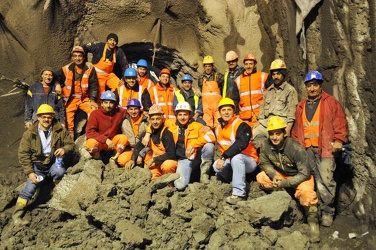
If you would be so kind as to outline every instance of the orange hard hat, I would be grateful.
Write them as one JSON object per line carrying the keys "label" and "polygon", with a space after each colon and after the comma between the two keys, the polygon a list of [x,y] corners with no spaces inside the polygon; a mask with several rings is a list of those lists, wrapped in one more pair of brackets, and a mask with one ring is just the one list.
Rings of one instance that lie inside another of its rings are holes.
{"label": "orange hard hat", "polygon": [[232,61],[238,59],[238,56],[236,52],[234,51],[228,51],[226,54],[226,59],[225,57],[226,62]]}
{"label": "orange hard hat", "polygon": [[170,70],[166,68],[164,68],[160,71],[159,76],[161,76],[162,74],[166,74],[171,75]]}
{"label": "orange hard hat", "polygon": [[71,53],[73,54],[74,52],[78,52],[83,54],[84,55],[85,55],[85,51],[84,50],[81,46],[74,46]]}
{"label": "orange hard hat", "polygon": [[243,60],[243,64],[246,60],[253,60],[256,64],[257,62],[257,60],[255,55],[251,53],[250,53],[246,54],[246,55]]}

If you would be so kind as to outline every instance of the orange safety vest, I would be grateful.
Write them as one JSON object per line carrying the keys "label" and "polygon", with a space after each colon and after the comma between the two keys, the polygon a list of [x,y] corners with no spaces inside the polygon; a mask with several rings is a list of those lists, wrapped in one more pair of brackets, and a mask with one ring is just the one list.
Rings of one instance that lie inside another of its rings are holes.
{"label": "orange safety vest", "polygon": [[69,64],[62,67],[62,70],[65,76],[65,85],[62,90],[62,94],[64,102],[66,103],[69,99],[71,96],[72,88],[73,85],[74,89],[74,93],[72,97],[79,98],[83,98],[88,97],[89,78],[92,71],[94,67],[92,66],[91,66],[86,70],[82,72],[82,76],[80,80],[81,81],[75,81],[73,78],[75,73],[71,70],[69,70],[69,67],[72,63]]}
{"label": "orange safety vest", "polygon": [[[214,133],[210,130],[204,134],[203,129],[204,125],[201,124],[197,122],[193,122],[188,125],[186,130],[185,131],[185,143],[184,141],[185,148],[187,148],[189,144],[194,148],[194,152],[189,159],[193,161],[196,157],[197,153],[197,148],[201,148],[202,147],[207,143],[215,143],[216,139]],[[175,145],[177,144],[179,133],[179,127],[176,123],[176,119],[167,119],[165,122],[165,127],[169,128],[168,129],[173,135]]]}
{"label": "orange safety vest", "polygon": [[151,87],[155,86],[154,82],[151,80],[146,77],[148,76],[145,76],[139,79],[139,83],[145,90],[145,88],[149,90]]}
{"label": "orange safety vest", "polygon": [[[127,104],[130,99],[133,98],[137,99],[141,103],[141,99],[144,89],[140,84],[138,92],[133,90],[133,89],[128,88],[124,85],[123,85],[119,87],[118,86],[119,100],[119,106],[124,108],[126,109]],[[141,108],[143,108],[142,105],[141,106]]]}
{"label": "orange safety vest", "polygon": [[217,73],[215,73],[214,78],[214,80],[210,81],[206,80],[206,78],[204,79],[202,87],[202,95],[201,93],[202,99],[202,105],[205,106],[212,106],[217,108],[219,102],[222,98],[220,91],[220,89],[216,80],[217,76]]}
{"label": "orange safety vest", "polygon": [[167,89],[159,84],[155,85],[155,86],[148,90],[150,95],[150,98],[153,104],[156,104],[162,108],[164,112],[165,116],[165,118],[170,119],[168,118],[175,119],[176,117],[173,108],[173,102],[175,89],[170,82],[170,86]]}
{"label": "orange safety vest", "polygon": [[150,145],[153,155],[152,157],[160,156],[166,153],[166,150],[164,146],[162,141],[162,137],[163,133],[166,128],[165,126],[161,131],[160,134],[160,142],[159,144],[155,144],[151,138],[150,143]]}
{"label": "orange safety vest", "polygon": [[108,46],[106,43],[105,45],[101,59],[94,65],[97,73],[106,74],[108,74],[112,72],[114,67],[114,65],[116,62],[116,48],[114,48],[113,53],[113,61],[108,61],[110,60],[106,59],[106,54],[108,47]]}
{"label": "orange safety vest", "polygon": [[303,121],[304,142],[306,148],[311,147],[309,146],[318,147],[319,145],[319,122],[320,112],[321,102],[320,102],[310,123],[307,119],[306,114],[306,103],[304,104],[302,117]]}
{"label": "orange safety vest", "polygon": [[263,94],[265,90],[265,83],[269,74],[262,72],[258,71],[249,75],[245,72],[237,78],[236,78],[235,82],[237,85],[239,92],[240,99],[239,104],[239,116],[241,119],[248,120],[252,119],[255,123],[258,120],[256,119],[260,112],[260,107],[262,103],[263,99]]}
{"label": "orange safety vest", "polygon": [[[235,143],[238,127],[245,121],[243,121],[235,116],[233,116],[226,125],[222,128],[221,124],[217,126],[216,131],[217,141],[222,155],[227,149]],[[242,153],[252,157],[257,163],[259,159],[259,158],[256,150],[252,142],[253,141],[250,141],[248,147],[242,151]]]}

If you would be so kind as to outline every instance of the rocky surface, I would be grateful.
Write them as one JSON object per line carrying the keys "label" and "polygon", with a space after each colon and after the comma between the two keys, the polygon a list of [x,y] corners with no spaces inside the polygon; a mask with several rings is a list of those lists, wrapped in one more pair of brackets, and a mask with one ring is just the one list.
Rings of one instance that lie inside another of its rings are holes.
{"label": "rocky surface", "polygon": [[[23,0],[16,4],[10,0],[0,1],[0,62],[0,134],[2,149],[0,153],[0,212],[0,249],[47,248],[168,248],[289,249],[309,248],[372,249],[376,240],[374,236],[376,210],[374,181],[376,174],[374,154],[376,155],[374,99],[375,87],[372,82],[375,77],[375,1],[310,1],[316,4],[310,12],[300,8],[305,1],[226,0],[174,1],[99,1]],[[322,240],[320,244],[310,245],[306,238],[307,225],[302,222],[301,214],[293,201],[289,202],[279,200],[277,205],[264,207],[260,213],[259,206],[274,195],[265,195],[251,182],[251,194],[247,201],[235,206],[224,205],[223,199],[231,190],[229,185],[221,184],[214,180],[207,186],[192,183],[184,193],[167,187],[155,191],[145,172],[139,168],[126,173],[120,169],[112,169],[91,161],[83,161],[69,170],[69,174],[50,201],[53,185],[46,183],[46,200],[36,200],[26,215],[33,220],[28,228],[16,228],[11,224],[10,215],[17,193],[17,187],[26,180],[17,160],[17,149],[23,130],[23,119],[25,92],[13,85],[16,77],[29,84],[38,80],[41,68],[49,64],[57,69],[69,61],[69,52],[73,45],[98,40],[103,41],[109,32],[117,33],[130,62],[145,58],[159,68],[168,66],[176,78],[187,72],[196,77],[202,70],[201,60],[204,55],[214,55],[218,71],[225,72],[224,54],[229,50],[236,50],[241,58],[248,52],[255,53],[258,58],[258,69],[265,71],[274,59],[280,57],[285,60],[289,71],[288,79],[298,90],[300,97],[304,96],[303,79],[308,70],[316,69],[322,72],[327,83],[323,88],[338,99],[345,108],[353,147],[352,165],[338,168],[336,177],[339,184],[337,207],[338,216],[330,229],[322,228]],[[272,214],[275,207],[276,212],[286,206],[288,212],[278,221],[278,214]],[[356,233],[356,237],[350,240],[348,233]],[[335,231],[339,232],[339,239],[332,236]]]}

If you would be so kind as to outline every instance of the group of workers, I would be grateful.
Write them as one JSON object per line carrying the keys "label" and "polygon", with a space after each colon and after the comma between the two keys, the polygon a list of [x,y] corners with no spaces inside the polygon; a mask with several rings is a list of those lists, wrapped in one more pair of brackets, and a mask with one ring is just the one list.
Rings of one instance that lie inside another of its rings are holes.
{"label": "group of workers", "polygon": [[[105,151],[110,152],[109,162],[129,170],[137,166],[150,169],[153,180],[167,173],[166,183],[173,183],[177,190],[184,190],[190,182],[192,173],[197,169],[200,173],[200,182],[207,184],[213,172],[223,181],[232,182],[232,195],[226,198],[226,203],[233,204],[246,199],[246,174],[254,172],[259,167],[256,179],[261,188],[274,190],[294,188],[296,198],[305,209],[312,242],[320,241],[319,220],[323,226],[331,226],[333,222],[336,185],[333,176],[336,167],[334,157],[348,141],[348,129],[345,114],[341,105],[335,98],[322,90],[323,77],[319,71],[310,71],[305,78],[307,97],[299,102],[297,92],[293,86],[287,82],[287,68],[283,60],[277,59],[272,62],[268,73],[257,71],[257,60],[255,54],[246,54],[243,60],[243,67],[238,65],[239,58],[235,51],[230,51],[226,54],[227,70],[224,76],[215,69],[213,56],[204,56],[203,61],[204,72],[198,79],[197,89],[193,87],[193,77],[188,74],[183,75],[179,89],[171,83],[171,73],[166,67],[159,72],[159,81],[155,83],[147,77],[148,65],[145,59],[137,61],[137,69],[127,67],[127,61],[123,51],[117,46],[118,38],[116,34],[110,33],[105,43],[92,43],[74,47],[71,53],[73,61],[63,67],[55,74],[49,67],[42,71],[41,82],[30,86],[26,103],[25,125],[28,129],[22,138],[19,151],[20,162],[28,176],[26,187],[20,193],[13,218],[16,224],[27,224],[21,217],[27,203],[35,192],[38,182],[37,176],[48,176],[58,182],[65,173],[64,168],[57,168],[54,160],[73,151],[75,128],[74,118],[78,108],[88,114],[86,129],[86,149],[94,159],[103,159]],[[91,63],[85,62],[88,52],[93,54]],[[116,68],[120,70],[122,76],[116,75]]]}

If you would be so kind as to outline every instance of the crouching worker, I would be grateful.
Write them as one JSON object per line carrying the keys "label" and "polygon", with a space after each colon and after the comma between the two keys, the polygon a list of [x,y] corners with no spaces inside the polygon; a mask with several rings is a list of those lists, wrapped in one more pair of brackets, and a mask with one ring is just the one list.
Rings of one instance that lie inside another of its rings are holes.
{"label": "crouching worker", "polygon": [[26,205],[35,193],[38,187],[38,185],[47,175],[52,177],[54,182],[56,185],[63,177],[66,171],[64,164],[61,160],[68,154],[74,152],[74,143],[67,130],[54,118],[55,112],[53,108],[47,104],[42,104],[37,111],[37,121],[23,134],[18,151],[19,161],[24,168],[25,173],[28,177],[25,188],[20,192],[12,218],[16,225],[25,225],[30,222],[22,219]]}
{"label": "crouching worker", "polygon": [[244,200],[246,197],[246,174],[251,173],[256,169],[258,160],[258,154],[250,139],[252,136],[251,131],[251,127],[236,116],[235,111],[235,104],[233,100],[229,98],[223,98],[218,105],[219,111],[221,118],[218,119],[219,123],[215,131],[220,151],[221,157],[215,161],[213,165],[214,171],[226,181],[230,181],[231,173],[232,171],[232,196],[226,198],[226,202],[230,204],[235,204],[240,200]]}
{"label": "crouching worker", "polygon": [[[164,121],[165,123],[164,113],[161,107],[155,104],[151,106],[149,113],[149,118],[151,127],[151,131],[150,140],[148,143],[148,147],[150,150],[144,158],[144,163],[145,168],[150,169],[152,176],[151,180],[154,180],[162,175],[171,173],[175,173],[177,165],[174,140],[172,133],[165,127]],[[132,158],[130,162],[126,164],[125,168],[129,169],[133,168],[136,162],[140,162],[140,157],[139,153],[144,150],[144,146],[141,140],[136,146],[132,155]],[[171,182],[179,178],[179,174],[171,174],[165,182]]]}
{"label": "crouching worker", "polygon": [[260,162],[260,166],[262,170],[256,177],[257,181],[261,187],[265,189],[294,188],[295,192],[294,196],[299,200],[300,204],[304,207],[310,229],[310,242],[320,242],[320,237],[317,208],[318,198],[314,188],[314,178],[310,173],[310,169],[307,152],[298,142],[287,136],[286,128],[287,124],[283,118],[277,116],[273,116],[268,120],[267,127],[269,138],[264,140],[261,145]]}
{"label": "crouching worker", "polygon": [[108,151],[114,151],[113,155],[110,159],[110,163],[116,165],[116,160],[128,144],[128,140],[127,136],[121,133],[121,125],[127,114],[125,109],[117,107],[118,103],[115,94],[108,90],[103,93],[100,98],[101,100],[101,108],[93,111],[89,117],[86,129],[86,135],[87,139],[86,144],[86,150],[91,154],[94,159],[101,159],[101,150]]}
{"label": "crouching worker", "polygon": [[193,168],[200,165],[200,181],[203,183],[209,183],[209,171],[213,162],[214,152],[214,144],[216,140],[215,136],[209,127],[206,128],[200,123],[191,120],[192,114],[192,110],[190,104],[187,102],[179,102],[176,106],[175,110],[177,119],[170,119],[165,122],[165,126],[171,131],[174,137],[174,141],[176,146],[176,156],[178,160],[177,172],[181,177],[174,182],[175,187],[179,190],[185,189],[189,183]]}

